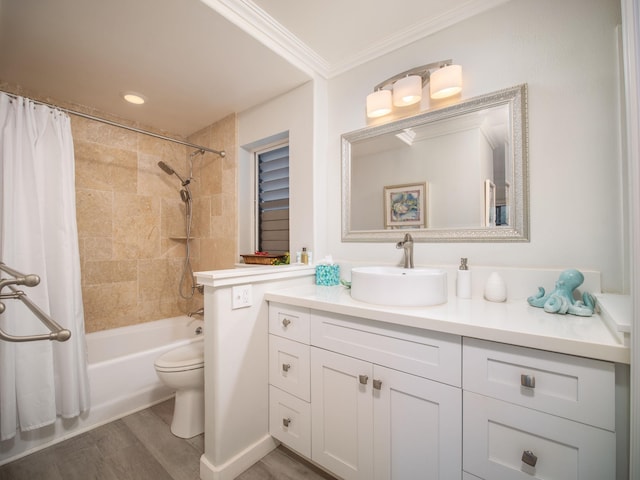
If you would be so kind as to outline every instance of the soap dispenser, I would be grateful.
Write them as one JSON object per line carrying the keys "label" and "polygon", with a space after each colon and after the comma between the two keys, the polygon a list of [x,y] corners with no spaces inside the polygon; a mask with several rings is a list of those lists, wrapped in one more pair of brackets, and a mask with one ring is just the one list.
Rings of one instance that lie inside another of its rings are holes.
{"label": "soap dispenser", "polygon": [[456,285],[457,297],[463,299],[471,299],[471,272],[468,267],[467,262],[467,258],[461,258],[461,262],[459,268],[457,272]]}

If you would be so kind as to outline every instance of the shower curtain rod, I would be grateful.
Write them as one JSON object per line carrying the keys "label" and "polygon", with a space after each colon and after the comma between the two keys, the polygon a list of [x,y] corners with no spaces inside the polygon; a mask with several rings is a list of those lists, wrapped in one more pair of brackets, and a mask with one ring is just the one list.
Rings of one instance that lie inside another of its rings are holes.
{"label": "shower curtain rod", "polygon": [[[221,157],[225,157],[227,153],[223,150],[216,150],[206,147],[176,139],[126,125],[95,116],[70,109],[31,99],[30,100],[37,104],[49,107],[67,113],[103,123],[160,139],[176,143],[205,152],[210,152],[218,155]],[[18,95],[8,92],[0,90],[3,93],[17,100]]]}

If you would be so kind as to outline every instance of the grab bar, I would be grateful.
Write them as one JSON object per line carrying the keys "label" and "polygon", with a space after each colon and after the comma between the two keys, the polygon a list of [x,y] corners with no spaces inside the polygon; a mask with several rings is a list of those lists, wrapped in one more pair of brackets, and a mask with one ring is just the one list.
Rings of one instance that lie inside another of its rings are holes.
{"label": "grab bar", "polygon": [[[44,340],[54,340],[62,342],[68,340],[71,336],[71,332],[63,328],[29,299],[23,291],[17,289],[12,285],[23,285],[31,287],[39,284],[40,278],[36,275],[31,274],[25,275],[9,267],[0,261],[0,270],[5,272],[14,277],[14,279],[0,279],[0,299],[19,299],[51,332],[47,334],[17,336],[9,334],[0,329],[0,339],[12,342],[24,342]],[[3,294],[2,289],[8,287],[12,293],[8,294]],[[0,301],[0,314],[4,312],[5,308],[4,304]]]}
{"label": "grab bar", "polygon": [[0,264],[0,270],[4,271],[15,278],[12,279],[0,279],[0,293],[4,287],[8,285],[24,285],[30,287],[36,286],[40,283],[40,279],[38,275],[30,274],[26,275],[19,272],[9,267],[1,261]]}

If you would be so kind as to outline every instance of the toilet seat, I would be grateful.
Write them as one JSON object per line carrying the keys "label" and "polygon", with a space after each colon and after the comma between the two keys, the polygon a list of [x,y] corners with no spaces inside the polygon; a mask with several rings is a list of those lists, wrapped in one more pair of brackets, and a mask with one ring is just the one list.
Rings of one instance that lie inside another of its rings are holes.
{"label": "toilet seat", "polygon": [[176,372],[196,369],[204,367],[204,343],[202,339],[184,346],[169,351],[157,358],[154,364],[158,371],[167,372]]}

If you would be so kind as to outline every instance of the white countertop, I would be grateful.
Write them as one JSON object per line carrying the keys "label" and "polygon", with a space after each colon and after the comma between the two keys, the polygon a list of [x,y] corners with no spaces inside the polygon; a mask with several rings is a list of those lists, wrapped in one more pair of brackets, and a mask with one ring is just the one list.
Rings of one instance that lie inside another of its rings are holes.
{"label": "white countertop", "polygon": [[313,275],[315,271],[315,266],[303,264],[294,264],[290,265],[245,265],[230,269],[195,272],[194,274],[199,284],[212,287],[220,287],[257,282]]}
{"label": "white countertop", "polygon": [[531,307],[525,299],[510,300],[504,303],[493,303],[480,298],[464,300],[451,296],[446,304],[421,308],[380,306],[352,300],[349,290],[341,286],[329,287],[313,285],[299,288],[267,292],[265,300],[346,315],[447,333],[551,351],[627,364],[630,364],[630,352],[607,321],[599,314],[589,317],[546,313],[542,308]]}

